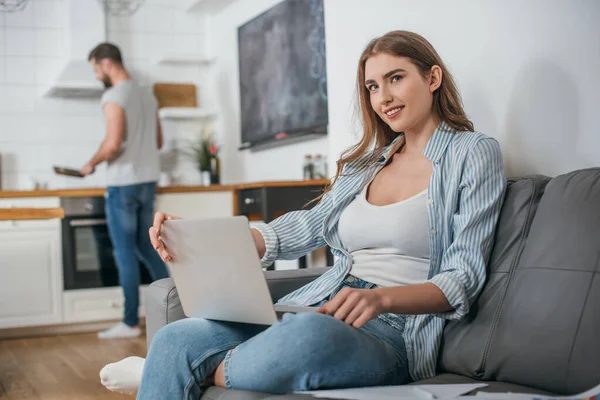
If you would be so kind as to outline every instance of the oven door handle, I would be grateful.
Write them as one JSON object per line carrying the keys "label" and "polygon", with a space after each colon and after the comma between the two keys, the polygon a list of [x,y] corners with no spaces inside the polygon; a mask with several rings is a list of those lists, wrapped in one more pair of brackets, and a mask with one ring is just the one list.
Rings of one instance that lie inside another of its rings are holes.
{"label": "oven door handle", "polygon": [[75,227],[97,226],[98,225],[106,225],[106,219],[82,219],[80,220],[73,220],[69,222],[69,225]]}

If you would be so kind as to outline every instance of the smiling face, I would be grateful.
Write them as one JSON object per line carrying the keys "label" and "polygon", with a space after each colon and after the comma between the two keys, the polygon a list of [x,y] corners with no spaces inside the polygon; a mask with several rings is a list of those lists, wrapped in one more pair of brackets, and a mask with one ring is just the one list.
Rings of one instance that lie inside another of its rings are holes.
{"label": "smiling face", "polygon": [[424,77],[416,66],[409,58],[395,56],[385,53],[379,53],[367,58],[365,65],[365,86],[371,106],[378,116],[395,132],[405,132],[417,128],[434,115],[432,109],[433,93],[441,84],[441,72],[438,67],[434,66],[428,76]]}

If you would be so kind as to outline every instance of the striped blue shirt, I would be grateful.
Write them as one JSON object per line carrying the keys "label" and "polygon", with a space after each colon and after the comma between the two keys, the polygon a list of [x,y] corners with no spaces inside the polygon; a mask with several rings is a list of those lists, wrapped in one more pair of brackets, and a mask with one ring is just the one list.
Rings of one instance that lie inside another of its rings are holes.
{"label": "striped blue shirt", "polygon": [[[506,185],[500,148],[496,140],[479,133],[469,132],[458,132],[442,122],[431,137],[423,153],[433,163],[433,171],[428,187],[428,211],[430,262],[428,281],[441,289],[454,310],[446,313],[408,316],[404,332],[411,376],[416,381],[434,376],[445,320],[462,318],[469,312],[470,306],[480,293],[486,280],[486,266],[492,249],[494,233],[504,196]],[[265,225],[257,227],[265,239],[266,253],[261,261],[264,266],[270,266],[275,259],[294,259],[329,244],[335,257],[335,265],[319,278],[281,299],[281,304],[310,305],[323,300],[336,289],[351,270],[352,258],[340,239],[338,232],[338,222],[342,212],[383,167],[404,143],[404,135],[400,134],[391,144],[346,165],[342,174],[320,203],[311,209],[290,212]]]}

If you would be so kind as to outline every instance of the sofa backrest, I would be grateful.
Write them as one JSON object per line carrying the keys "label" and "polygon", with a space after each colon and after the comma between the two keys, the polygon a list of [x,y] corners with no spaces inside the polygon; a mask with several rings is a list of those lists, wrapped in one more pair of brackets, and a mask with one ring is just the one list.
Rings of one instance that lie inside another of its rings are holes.
{"label": "sofa backrest", "polygon": [[[561,394],[571,394],[584,391],[600,383],[600,369],[598,365],[600,348],[600,168],[575,171],[555,178],[546,184],[536,210],[532,203],[525,207],[525,193],[517,189],[517,185],[530,187],[529,198],[533,203],[542,193],[521,180],[514,182],[509,189],[498,228],[495,247],[491,258],[489,280],[470,319],[447,325],[440,367],[445,370],[482,379],[510,382]],[[542,185],[543,178],[536,178],[538,190]]]}
{"label": "sofa backrest", "polygon": [[577,171],[557,177],[548,184],[539,205],[530,230],[528,239],[514,276],[509,285],[505,303],[492,339],[485,367],[484,378],[521,384],[561,394],[572,394],[590,389],[600,383],[599,357],[600,353],[600,168]]}
{"label": "sofa backrest", "polygon": [[440,367],[443,372],[449,372],[477,379],[483,378],[485,360],[494,329],[505,298],[509,280],[514,272],[528,235],[530,226],[545,188],[550,178],[538,176],[509,181],[502,210],[497,227],[494,246],[488,267],[488,280],[478,300],[474,303],[468,316],[460,321],[449,321],[445,329],[440,357]]}

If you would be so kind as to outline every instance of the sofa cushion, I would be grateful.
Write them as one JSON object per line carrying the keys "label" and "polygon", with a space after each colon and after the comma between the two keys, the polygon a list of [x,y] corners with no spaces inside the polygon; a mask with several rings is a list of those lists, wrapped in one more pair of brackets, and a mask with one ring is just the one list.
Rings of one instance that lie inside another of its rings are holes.
{"label": "sofa cushion", "polygon": [[261,400],[270,397],[275,396],[272,394],[240,390],[232,390],[213,386],[208,389],[201,399],[204,400]]}
{"label": "sofa cushion", "polygon": [[[435,377],[412,383],[410,385],[439,385],[484,383],[488,386],[473,391],[468,394],[485,393],[504,393],[508,392],[517,393],[538,394],[544,396],[554,396],[554,394],[546,392],[542,390],[538,390],[523,386],[502,382],[490,382],[480,381],[459,375],[451,374],[442,374]],[[206,395],[211,394],[211,397],[203,397],[202,400],[206,399],[215,400],[251,400],[255,399],[272,400],[309,400],[314,397],[304,394],[269,395],[263,398],[264,393],[249,392],[243,391],[234,391],[237,397],[225,397],[232,391],[228,391],[218,388],[211,388]]]}
{"label": "sofa cushion", "polygon": [[312,268],[293,270],[271,271],[266,271],[265,275],[269,289],[273,302],[277,302],[281,298],[299,288],[311,282],[329,270],[329,267],[317,267]]}
{"label": "sofa cushion", "polygon": [[452,321],[446,324],[440,357],[440,370],[475,378],[482,378],[486,353],[492,333],[506,295],[506,290],[529,233],[529,229],[545,187],[551,178],[536,176],[508,182],[506,196],[497,227],[494,247],[490,257],[487,283],[480,297],[474,304],[468,316],[460,321]]}
{"label": "sofa cushion", "polygon": [[560,394],[572,394],[584,391],[600,383],[600,371],[598,367],[600,320],[600,168],[576,171],[557,177],[547,185],[531,227],[526,245],[508,289],[502,310],[492,338],[484,372],[484,379],[512,382]]}

